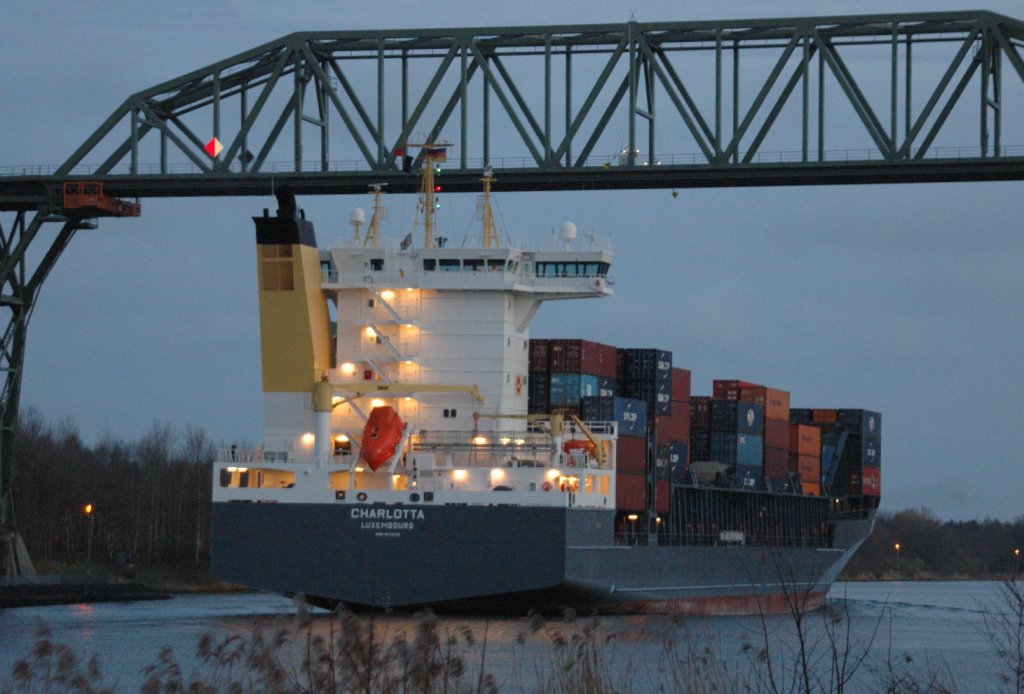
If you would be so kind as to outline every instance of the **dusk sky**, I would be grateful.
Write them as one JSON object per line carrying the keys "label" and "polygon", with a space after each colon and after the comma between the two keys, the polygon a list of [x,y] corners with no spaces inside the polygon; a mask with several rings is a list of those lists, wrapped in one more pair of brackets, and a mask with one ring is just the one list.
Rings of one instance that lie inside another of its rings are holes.
{"label": "dusk sky", "polygon": [[[709,394],[714,378],[740,378],[791,391],[793,407],[860,407],[883,412],[883,510],[925,506],[942,518],[1015,518],[1024,512],[1024,367],[1024,182],[728,189],[593,192],[501,193],[497,184],[499,219],[511,237],[543,242],[564,220],[613,238],[615,294],[611,299],[545,305],[532,326],[533,337],[580,337],[621,346],[671,349],[675,365],[693,370],[694,394]],[[276,203],[269,197],[145,199],[140,219],[103,220],[96,231],[79,231],[44,286],[30,326],[21,405],[36,407],[50,423],[69,418],[90,445],[106,435],[132,441],[158,423],[201,426],[218,443],[259,443],[263,426],[253,216]],[[0,167],[62,163],[128,95],[295,31],[625,22],[633,9],[639,22],[968,9],[977,3],[925,2],[644,2],[469,2],[293,3],[250,1],[150,3],[6,0],[0,34],[5,55],[0,65]],[[323,246],[350,234],[349,210],[370,207],[369,196],[300,198]],[[440,221],[458,239],[473,227],[474,195],[449,195]],[[389,238],[396,243],[411,227],[414,198],[393,196]],[[1020,122],[1024,91],[1017,76],[1007,72],[1008,121]],[[992,0],[981,8],[1024,19],[1024,4]],[[1021,128],[1007,126],[1007,145],[1024,145]],[[977,132],[964,128],[962,145],[977,145]],[[697,151],[689,141],[678,152]]]}

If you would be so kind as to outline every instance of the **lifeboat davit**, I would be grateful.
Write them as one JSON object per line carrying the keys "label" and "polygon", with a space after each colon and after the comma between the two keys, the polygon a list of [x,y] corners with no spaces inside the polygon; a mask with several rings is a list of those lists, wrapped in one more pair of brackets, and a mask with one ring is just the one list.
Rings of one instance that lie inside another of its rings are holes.
{"label": "lifeboat davit", "polygon": [[361,445],[361,456],[374,472],[393,457],[402,438],[405,425],[395,410],[389,406],[382,406],[373,408],[364,430]]}
{"label": "lifeboat davit", "polygon": [[592,456],[595,455],[596,447],[592,441],[580,439],[571,439],[563,443],[563,451],[568,454],[575,450],[584,450],[587,454]]}

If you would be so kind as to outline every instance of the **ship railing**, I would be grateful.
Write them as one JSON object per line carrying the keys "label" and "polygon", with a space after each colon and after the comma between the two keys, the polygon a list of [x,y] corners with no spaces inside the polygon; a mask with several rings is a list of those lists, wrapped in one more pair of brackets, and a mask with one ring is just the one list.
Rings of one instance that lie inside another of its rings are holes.
{"label": "ship railing", "polygon": [[241,448],[234,445],[218,449],[215,462],[229,464],[233,463],[246,464],[277,463],[284,463],[289,462],[290,456],[287,451],[266,451],[261,447],[251,448]]}
{"label": "ship railing", "polygon": [[[435,288],[493,290],[509,288],[516,286],[553,286],[564,289],[576,289],[580,291],[594,291],[596,282],[612,287],[614,280],[605,273],[549,273],[541,275],[523,270],[511,272],[505,270],[491,271],[484,270],[474,271],[467,270],[458,272],[438,271],[418,273],[417,283],[420,288]],[[330,270],[327,274],[326,284],[330,286],[353,287],[403,287],[408,285],[408,277],[396,271],[344,273]]]}
{"label": "ship railing", "polygon": [[615,545],[622,546],[636,545],[641,546],[653,545],[664,546],[745,546],[768,547],[801,547],[822,548],[831,546],[831,538],[817,533],[797,534],[768,534],[745,533],[742,542],[730,539],[723,539],[719,532],[697,533],[660,533],[653,535],[639,532],[620,532],[615,534]]}

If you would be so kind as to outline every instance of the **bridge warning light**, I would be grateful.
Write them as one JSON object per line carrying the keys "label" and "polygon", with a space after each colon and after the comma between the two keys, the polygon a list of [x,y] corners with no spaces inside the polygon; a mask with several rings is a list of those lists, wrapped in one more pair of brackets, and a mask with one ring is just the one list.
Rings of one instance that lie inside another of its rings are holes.
{"label": "bridge warning light", "polygon": [[438,193],[442,191],[442,186],[440,185],[435,185],[434,189],[435,193]]}
{"label": "bridge warning light", "polygon": [[216,158],[224,148],[222,143],[215,136],[204,146],[204,151],[212,158]]}

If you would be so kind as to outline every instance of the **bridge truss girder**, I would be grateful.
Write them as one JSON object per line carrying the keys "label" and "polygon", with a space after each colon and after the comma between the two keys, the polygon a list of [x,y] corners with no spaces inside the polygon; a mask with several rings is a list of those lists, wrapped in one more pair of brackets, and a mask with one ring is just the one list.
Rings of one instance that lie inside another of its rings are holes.
{"label": "bridge truss girder", "polygon": [[[102,178],[113,196],[157,195],[264,194],[285,181],[302,193],[362,192],[368,182],[386,181],[400,191],[415,190],[415,173],[403,170],[402,150],[408,142],[437,141],[453,135],[453,158],[445,167],[450,190],[473,189],[484,163],[516,189],[585,188],[715,185],[770,185],[813,182],[869,182],[873,180],[950,180],[956,162],[972,177],[1020,177],[1024,150],[1007,149],[1008,136],[1024,144],[1021,120],[1003,112],[1022,108],[1024,23],[988,11],[721,22],[683,22],[442,30],[295,33],[131,96],[59,167],[45,176],[0,178],[0,209],[28,208],[46,199],[45,185],[72,177]],[[203,149],[212,136],[224,142],[222,154],[212,159]],[[857,63],[862,57],[885,67],[857,77]],[[976,134],[950,148],[950,132]],[[860,165],[859,171],[843,179],[841,169]],[[968,90],[976,91],[976,105],[968,104]]]}

